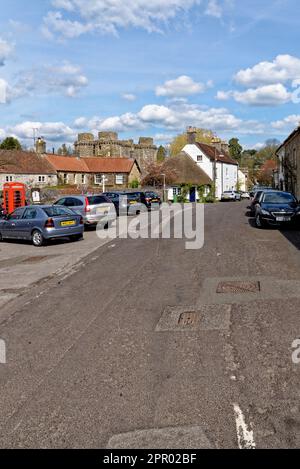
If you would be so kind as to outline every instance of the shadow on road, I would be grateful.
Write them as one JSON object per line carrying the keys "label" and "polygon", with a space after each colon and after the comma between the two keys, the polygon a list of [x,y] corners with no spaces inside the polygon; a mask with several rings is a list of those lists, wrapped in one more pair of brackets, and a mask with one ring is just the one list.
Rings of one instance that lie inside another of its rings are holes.
{"label": "shadow on road", "polygon": [[300,227],[291,227],[288,229],[281,229],[279,230],[284,237],[295,247],[299,250],[300,250]]}

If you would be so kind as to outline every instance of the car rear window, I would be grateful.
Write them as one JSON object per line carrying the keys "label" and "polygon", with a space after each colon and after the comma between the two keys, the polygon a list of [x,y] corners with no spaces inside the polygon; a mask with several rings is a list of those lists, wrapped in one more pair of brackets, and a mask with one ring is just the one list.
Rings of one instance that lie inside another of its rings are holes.
{"label": "car rear window", "polygon": [[51,217],[70,216],[74,216],[75,214],[73,211],[65,207],[61,206],[55,206],[51,207],[43,208],[43,210],[47,215],[47,216]]}
{"label": "car rear window", "polygon": [[289,203],[296,202],[295,198],[290,194],[284,193],[266,193],[264,196],[264,200],[263,198],[264,203],[276,204],[279,203]]}
{"label": "car rear window", "polygon": [[90,205],[95,205],[109,202],[108,198],[104,196],[88,196],[87,198]]}

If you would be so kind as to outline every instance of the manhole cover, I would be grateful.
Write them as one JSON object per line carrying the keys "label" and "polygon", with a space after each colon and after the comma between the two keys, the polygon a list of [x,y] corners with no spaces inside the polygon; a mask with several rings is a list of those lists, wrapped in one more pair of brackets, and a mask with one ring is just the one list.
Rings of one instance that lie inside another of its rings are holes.
{"label": "manhole cover", "polygon": [[178,325],[184,327],[190,327],[195,325],[199,319],[199,314],[198,314],[194,312],[185,312],[179,315]]}
{"label": "manhole cover", "polygon": [[236,281],[228,281],[224,282],[220,282],[217,288],[217,293],[230,293],[234,294],[247,293],[252,293],[259,292],[260,290],[260,282],[256,282]]}

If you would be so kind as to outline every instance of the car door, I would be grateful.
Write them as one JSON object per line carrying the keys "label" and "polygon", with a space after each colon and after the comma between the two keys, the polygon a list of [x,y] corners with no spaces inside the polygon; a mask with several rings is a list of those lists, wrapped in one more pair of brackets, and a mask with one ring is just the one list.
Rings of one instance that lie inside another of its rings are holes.
{"label": "car door", "polygon": [[2,236],[6,238],[16,238],[21,237],[20,232],[21,234],[20,227],[20,222],[22,218],[24,212],[24,208],[18,208],[13,212],[9,215],[7,217],[3,222],[3,226],[1,225]]}
{"label": "car door", "polygon": [[30,239],[32,231],[36,223],[36,220],[38,216],[38,209],[35,207],[30,207],[24,210],[23,216],[19,223],[19,227],[21,234],[22,238]]}

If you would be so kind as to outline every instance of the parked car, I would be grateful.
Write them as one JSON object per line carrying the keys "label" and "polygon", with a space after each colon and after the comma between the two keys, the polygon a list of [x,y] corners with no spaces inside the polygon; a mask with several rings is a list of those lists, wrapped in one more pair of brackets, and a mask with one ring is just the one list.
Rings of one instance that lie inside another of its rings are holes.
{"label": "parked car", "polygon": [[239,191],[240,195],[241,195],[241,199],[243,200],[247,199],[245,200],[250,200],[250,196],[249,192],[241,191]]}
{"label": "parked car", "polygon": [[116,218],[116,212],[114,206],[111,202],[111,200],[102,194],[100,195],[74,195],[63,197],[56,201],[54,205],[60,205],[68,208],[79,214],[83,217],[84,225],[87,226],[95,226],[100,223],[105,227],[109,227]]}
{"label": "parked car", "polygon": [[114,204],[116,212],[118,216],[123,215],[138,215],[139,213],[147,211],[146,201],[142,202],[140,197],[139,197],[138,193],[124,192],[106,192],[102,194],[107,197],[110,201],[110,202]]}
{"label": "parked car", "polygon": [[251,202],[249,206],[248,207],[251,216],[254,216],[256,211],[256,205],[258,202],[261,196],[264,192],[268,192],[273,190],[268,188],[267,189],[261,190],[258,191],[254,193],[252,199],[251,197]]}
{"label": "parked car", "polygon": [[57,206],[45,205],[35,206],[34,205],[16,209],[15,211],[0,220],[0,240],[7,239],[18,239],[31,240],[34,246],[40,247],[45,244],[48,240],[56,238],[68,237],[72,240],[76,241],[82,238],[84,229],[83,218],[68,208]]}
{"label": "parked car", "polygon": [[162,202],[160,197],[156,192],[150,191],[145,191],[145,197],[148,208],[153,209],[158,209]]}
{"label": "parked car", "polygon": [[239,192],[235,191],[226,191],[222,193],[221,197],[221,201],[239,201],[241,200],[241,196]]}
{"label": "parked car", "polygon": [[261,193],[255,207],[255,223],[258,228],[262,228],[269,225],[281,225],[290,224],[299,220],[300,220],[300,207],[296,198],[291,193],[279,191],[272,191],[268,190]]}

